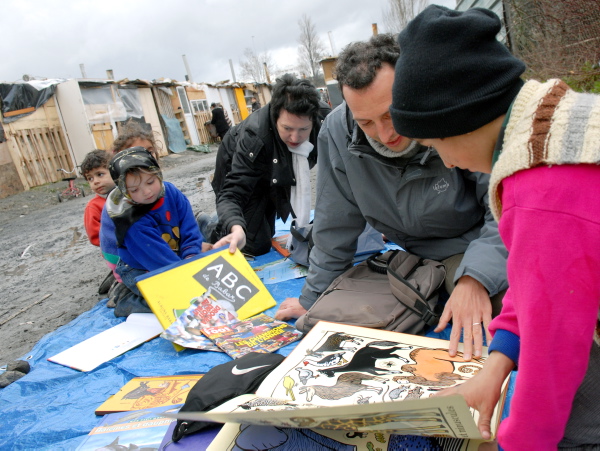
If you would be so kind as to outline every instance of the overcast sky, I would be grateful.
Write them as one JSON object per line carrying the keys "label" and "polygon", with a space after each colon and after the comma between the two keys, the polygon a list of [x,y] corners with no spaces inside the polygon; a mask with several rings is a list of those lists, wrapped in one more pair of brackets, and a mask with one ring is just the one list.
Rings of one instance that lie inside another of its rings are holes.
{"label": "overcast sky", "polygon": [[[269,52],[278,68],[286,68],[297,64],[299,27],[298,20],[304,14],[310,17],[329,54],[332,44],[337,53],[349,42],[368,39],[372,32],[372,23],[377,23],[380,32],[384,32],[383,13],[389,0],[257,0],[245,1],[223,0],[101,0],[2,0],[0,81],[12,82],[21,80],[25,73],[34,77],[57,78],[82,78],[80,64],[84,64],[87,78],[106,78],[106,69],[113,69],[115,79],[154,79],[163,77],[183,81],[187,72],[181,55],[186,55],[194,82],[216,82],[233,78],[228,60],[233,62],[237,80],[241,79],[240,63],[245,47],[253,48],[256,53]],[[454,8],[456,0],[434,0],[430,2]]]}

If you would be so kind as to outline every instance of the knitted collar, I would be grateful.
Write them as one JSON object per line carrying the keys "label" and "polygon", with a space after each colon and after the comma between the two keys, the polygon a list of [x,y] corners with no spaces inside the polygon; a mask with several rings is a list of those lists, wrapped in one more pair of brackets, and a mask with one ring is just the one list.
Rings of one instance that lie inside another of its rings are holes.
{"label": "knitted collar", "polygon": [[365,132],[365,136],[369,144],[376,152],[382,156],[389,158],[403,158],[410,159],[420,151],[419,147],[416,141],[411,141],[408,147],[404,150],[399,152],[391,150],[386,146],[370,137]]}

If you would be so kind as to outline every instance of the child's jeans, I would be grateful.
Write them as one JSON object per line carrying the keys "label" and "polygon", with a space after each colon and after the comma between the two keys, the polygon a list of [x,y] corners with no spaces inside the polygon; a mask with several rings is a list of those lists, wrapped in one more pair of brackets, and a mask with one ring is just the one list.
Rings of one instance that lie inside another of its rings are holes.
{"label": "child's jeans", "polygon": [[120,259],[115,270],[121,278],[123,283],[129,290],[123,290],[122,294],[115,300],[115,317],[126,317],[133,313],[151,313],[151,310],[136,285],[135,278],[139,276],[147,273],[147,271],[134,268],[127,265]]}

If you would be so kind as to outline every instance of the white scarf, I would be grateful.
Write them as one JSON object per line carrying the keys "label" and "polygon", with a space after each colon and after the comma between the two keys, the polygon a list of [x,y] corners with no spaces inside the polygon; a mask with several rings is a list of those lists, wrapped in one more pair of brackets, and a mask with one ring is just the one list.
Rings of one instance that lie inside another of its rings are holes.
{"label": "white scarf", "polygon": [[309,164],[307,158],[314,146],[308,140],[295,148],[287,148],[292,154],[293,171],[295,176],[296,185],[291,187],[291,191],[290,202],[296,218],[296,225],[303,226],[309,223],[310,219],[311,205],[311,185]]}

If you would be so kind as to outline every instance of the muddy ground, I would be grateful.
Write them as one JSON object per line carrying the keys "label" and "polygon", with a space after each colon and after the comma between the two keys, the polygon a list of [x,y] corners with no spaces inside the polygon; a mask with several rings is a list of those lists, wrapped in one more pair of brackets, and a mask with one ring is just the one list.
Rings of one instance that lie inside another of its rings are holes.
{"label": "muddy ground", "polygon": [[[80,178],[75,182],[84,188],[87,196],[58,203],[57,193],[66,187],[66,182],[59,182],[32,189],[0,200],[0,366],[19,358],[25,357],[34,345],[46,334],[69,322],[83,312],[88,310],[104,297],[97,294],[98,288],[109,271],[101,256],[99,248],[89,243],[83,225],[83,211],[92,194],[87,184]],[[214,211],[214,195],[207,178],[214,170],[216,145],[209,154],[187,151],[180,154],[172,154],[161,159],[165,179],[175,184],[190,200],[194,211]]]}

